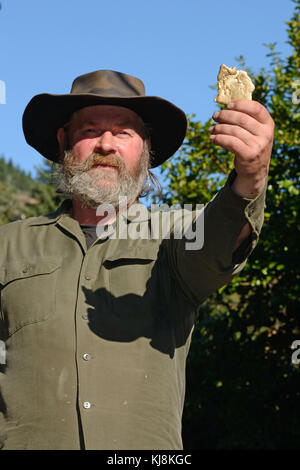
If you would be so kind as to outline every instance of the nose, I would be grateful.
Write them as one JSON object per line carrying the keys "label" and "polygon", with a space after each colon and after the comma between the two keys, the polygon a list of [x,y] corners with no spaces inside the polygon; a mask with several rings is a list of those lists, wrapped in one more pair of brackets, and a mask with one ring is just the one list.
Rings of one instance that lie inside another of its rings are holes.
{"label": "nose", "polygon": [[116,149],[115,144],[114,138],[113,134],[109,131],[105,131],[97,138],[97,142],[94,151],[105,155],[106,154],[114,153]]}

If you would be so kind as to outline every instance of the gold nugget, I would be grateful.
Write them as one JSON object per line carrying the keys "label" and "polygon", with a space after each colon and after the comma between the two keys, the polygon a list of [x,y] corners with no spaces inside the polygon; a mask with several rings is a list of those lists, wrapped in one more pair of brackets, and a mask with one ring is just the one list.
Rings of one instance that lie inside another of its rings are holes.
{"label": "gold nugget", "polygon": [[218,75],[218,95],[215,99],[215,101],[223,104],[227,104],[233,100],[244,99],[252,100],[252,93],[255,88],[251,80],[246,72],[242,70],[237,70],[236,67],[228,67],[222,63]]}

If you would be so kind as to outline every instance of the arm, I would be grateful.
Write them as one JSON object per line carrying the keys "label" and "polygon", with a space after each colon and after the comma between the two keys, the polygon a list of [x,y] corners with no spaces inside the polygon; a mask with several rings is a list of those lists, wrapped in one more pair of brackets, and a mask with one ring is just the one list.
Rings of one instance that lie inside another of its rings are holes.
{"label": "arm", "polygon": [[[210,129],[211,134],[210,138],[217,145],[219,145],[235,154],[234,164],[237,175],[231,187],[231,188],[238,196],[249,199],[253,199],[259,195],[265,187],[267,179],[273,143],[274,123],[270,115],[264,106],[257,102],[248,100],[237,100],[228,104],[227,109],[217,112],[213,115],[214,120],[218,123]],[[234,247],[234,251],[240,246],[242,242],[250,236],[252,230],[248,222],[242,229],[237,239]]]}
{"label": "arm", "polygon": [[[204,216],[203,223],[200,219],[200,226],[204,228],[204,243],[201,249],[186,249],[186,239],[172,239],[167,243],[169,264],[173,276],[185,294],[195,306],[199,305],[210,295],[224,285],[230,282],[244,267],[249,256],[257,244],[264,217],[265,189],[256,197],[252,199],[240,197],[231,189],[237,175],[234,169],[229,175],[225,184],[204,208]],[[237,249],[235,247],[237,239],[247,224],[251,227],[251,233]]]}
{"label": "arm", "polygon": [[261,228],[263,223],[266,185],[272,147],[274,123],[267,110],[257,102],[246,100],[239,100],[234,102],[233,107],[228,105],[229,109],[215,113],[214,118],[218,123],[211,130],[211,139],[215,144],[220,145],[235,154],[235,169],[230,174],[225,185],[206,207],[204,213],[204,244],[201,250],[187,251],[184,245],[186,240],[179,240],[175,245],[175,249],[169,252],[169,261],[173,275],[189,299],[197,306],[220,287],[230,282],[232,278],[242,270],[246,262],[247,258],[256,246]]}

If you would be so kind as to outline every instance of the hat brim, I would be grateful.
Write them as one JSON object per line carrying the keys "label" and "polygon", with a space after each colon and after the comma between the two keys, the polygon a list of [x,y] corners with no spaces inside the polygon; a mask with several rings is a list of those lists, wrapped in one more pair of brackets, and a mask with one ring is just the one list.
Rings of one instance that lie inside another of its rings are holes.
{"label": "hat brim", "polygon": [[63,95],[45,94],[39,94],[32,98],[25,110],[23,116],[23,130],[26,142],[48,159],[58,163],[59,157],[59,148],[57,138],[57,130],[68,122],[72,113],[84,107],[98,105],[113,105],[129,108],[138,114],[151,130],[151,148],[153,155],[151,162],[151,168],[156,167],[172,156],[182,144],[186,134],[187,124],[185,113],[179,108],[168,101],[158,97],[152,96],[129,97],[101,96],[94,94],[67,94]]}

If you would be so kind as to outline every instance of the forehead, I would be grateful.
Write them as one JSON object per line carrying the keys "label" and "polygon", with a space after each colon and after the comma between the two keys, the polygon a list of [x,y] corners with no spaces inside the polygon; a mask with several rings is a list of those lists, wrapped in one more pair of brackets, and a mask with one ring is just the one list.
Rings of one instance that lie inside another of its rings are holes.
{"label": "forehead", "polygon": [[96,124],[103,124],[126,125],[131,126],[139,130],[143,130],[143,121],[135,112],[130,109],[123,107],[119,106],[103,105],[98,105],[94,106],[90,106],[83,108],[76,112],[73,119],[71,120],[72,124],[81,125],[87,122],[92,122]]}

